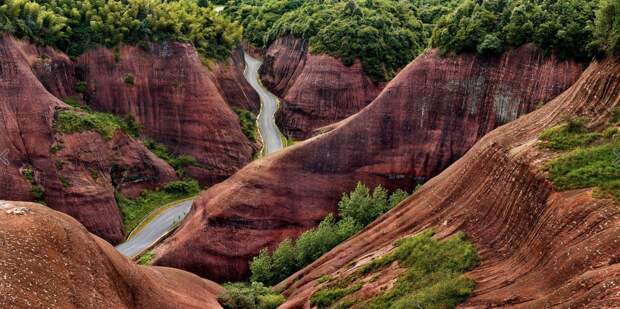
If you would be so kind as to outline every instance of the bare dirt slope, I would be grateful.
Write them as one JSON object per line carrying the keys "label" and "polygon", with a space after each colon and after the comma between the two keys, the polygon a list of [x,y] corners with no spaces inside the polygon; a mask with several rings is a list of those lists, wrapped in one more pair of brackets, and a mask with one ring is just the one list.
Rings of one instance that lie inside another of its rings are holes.
{"label": "bare dirt slope", "polygon": [[38,204],[0,201],[0,243],[2,247],[0,256],[0,307],[5,308],[166,308],[221,308],[215,298],[223,289],[216,284],[189,273],[171,268],[138,266],[118,253],[113,247],[103,240],[89,233],[76,221],[68,216]]}

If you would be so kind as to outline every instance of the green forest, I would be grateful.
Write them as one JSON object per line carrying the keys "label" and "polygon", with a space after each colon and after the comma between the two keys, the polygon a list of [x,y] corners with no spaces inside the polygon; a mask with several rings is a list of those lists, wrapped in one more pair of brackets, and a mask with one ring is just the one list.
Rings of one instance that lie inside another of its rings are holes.
{"label": "green forest", "polygon": [[243,28],[219,15],[209,6],[201,6],[193,0],[166,1],[162,0],[4,0],[0,6],[0,32],[8,32],[20,38],[27,38],[37,44],[55,47],[74,57],[93,47],[101,46],[112,47],[123,42],[133,44],[143,41],[160,41],[171,40],[192,43],[201,54],[208,58],[222,59],[228,57],[232,46],[238,42]]}

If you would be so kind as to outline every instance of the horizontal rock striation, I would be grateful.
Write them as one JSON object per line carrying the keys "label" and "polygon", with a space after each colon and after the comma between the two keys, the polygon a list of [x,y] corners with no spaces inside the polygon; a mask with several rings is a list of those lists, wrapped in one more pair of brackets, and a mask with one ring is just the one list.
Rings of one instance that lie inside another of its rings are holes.
{"label": "horizontal rock striation", "polygon": [[348,68],[338,60],[328,55],[316,55],[308,53],[306,43],[302,40],[290,36],[286,36],[275,41],[266,52],[264,65],[260,68],[261,78],[264,84],[282,99],[282,104],[276,115],[276,122],[283,133],[296,140],[306,139],[316,134],[315,129],[337,122],[357,112],[370,103],[381,91],[383,85],[377,85],[365,74],[359,61]]}
{"label": "horizontal rock striation", "polygon": [[[95,133],[89,132],[67,135],[57,134],[53,128],[55,112],[69,107],[48,91],[64,96],[73,94],[73,87],[66,87],[65,82],[72,84],[72,75],[56,74],[72,68],[68,58],[50,49],[38,49],[32,45],[16,40],[9,36],[2,36],[0,40],[0,131],[0,155],[5,151],[8,162],[0,162],[0,199],[30,201],[34,199],[33,189],[40,186],[43,193],[41,198],[52,208],[69,214],[77,219],[92,232],[112,243],[118,243],[124,239],[121,219],[114,197],[114,189],[132,196],[147,188],[152,189],[177,178],[174,170],[166,163],[152,154],[141,144],[122,132],[118,132],[108,141]],[[26,176],[31,170],[32,176]]]}
{"label": "horizontal rock striation", "polygon": [[[211,185],[224,180],[250,161],[253,153],[253,145],[241,131],[237,116],[226,103],[223,96],[218,89],[213,76],[201,62],[195,49],[188,44],[168,42],[159,44],[149,44],[147,49],[129,46],[121,46],[116,52],[102,48],[89,51],[78,58],[78,74],[87,85],[86,98],[88,105],[99,111],[109,112],[120,116],[133,115],[142,126],[142,133],[164,144],[174,153],[180,155],[190,155],[197,159],[198,165],[185,168],[187,176],[198,179],[203,185]],[[238,102],[233,98],[230,104],[245,105],[250,98],[244,98]],[[238,76],[230,72],[232,79],[238,81]],[[130,82],[128,76],[132,77]]]}
{"label": "horizontal rock striation", "polygon": [[101,239],[89,233],[72,218],[40,205],[29,203],[0,201],[0,242],[2,246],[0,253],[0,275],[3,279],[0,283],[0,308],[71,308],[77,306],[81,308],[221,308],[216,298],[224,289],[216,284],[189,273],[169,268],[139,266],[121,255],[110,245]]}
{"label": "horizontal rock striation", "polygon": [[591,189],[555,192],[542,171],[545,160],[550,157],[538,145],[538,137],[544,129],[555,126],[569,117],[585,116],[593,120],[594,124],[603,122],[612,108],[620,106],[620,63],[614,59],[593,63],[573,87],[542,108],[492,132],[476,144],[464,157],[426,184],[414,195],[360,233],[278,285],[289,298],[282,308],[309,308],[308,299],[319,283],[315,280],[325,274],[341,276],[365,264],[374,256],[382,255],[393,246],[395,240],[433,227],[441,239],[462,230],[476,246],[482,258],[481,265],[468,274],[477,282],[473,295],[461,307],[468,308],[483,308],[510,307],[529,308],[568,307],[610,308],[620,306],[620,269],[618,253],[620,249],[620,208],[611,200],[593,199]]}
{"label": "horizontal rock striation", "polygon": [[572,85],[581,73],[581,65],[570,61],[559,61],[528,44],[497,58],[482,58],[473,54],[444,59],[431,50],[420,56],[403,70],[367,108],[334,126],[333,130],[252,163],[226,181],[207,190],[195,201],[193,209],[180,229],[159,248],[156,263],[185,269],[217,281],[240,280],[248,277],[248,261],[264,247],[274,248],[283,239],[295,236],[315,225],[336,208],[342,193],[352,190],[359,180],[372,187],[381,184],[389,188],[401,187],[411,190],[419,181],[428,179],[438,174],[468,151],[478,139],[497,127],[531,111],[542,102],[547,102]]}

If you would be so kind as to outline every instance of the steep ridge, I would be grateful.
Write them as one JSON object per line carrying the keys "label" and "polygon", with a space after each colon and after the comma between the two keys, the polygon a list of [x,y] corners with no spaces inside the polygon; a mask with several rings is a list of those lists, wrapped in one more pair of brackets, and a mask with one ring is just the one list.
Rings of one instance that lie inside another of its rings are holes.
{"label": "steep ridge", "polygon": [[216,284],[189,273],[169,268],[139,266],[122,256],[109,244],[88,232],[73,219],[65,215],[38,204],[19,202],[0,202],[0,242],[2,246],[0,253],[0,275],[4,278],[0,282],[0,308],[34,308],[45,307],[66,308],[70,307],[95,308],[221,308],[215,297],[224,289]]}
{"label": "steep ridge", "polygon": [[[86,83],[87,87],[86,95],[89,106],[99,111],[109,112],[120,116],[133,115],[142,126],[142,133],[164,144],[174,153],[192,155],[199,164],[185,168],[187,175],[198,180],[204,185],[211,185],[225,179],[251,160],[253,152],[253,145],[241,131],[237,116],[226,103],[212,79],[212,75],[202,63],[195,49],[189,44],[169,42],[158,44],[149,44],[147,49],[130,46],[123,46],[116,52],[103,48],[89,51],[78,58],[78,72]],[[244,97],[237,105],[243,106],[247,104]],[[127,82],[127,76],[133,76],[133,81]]]}
{"label": "steep ridge", "polygon": [[[144,189],[160,186],[176,178],[175,172],[169,165],[149,152],[144,146],[119,130],[109,141],[92,132],[87,132],[67,135],[57,134],[53,128],[55,113],[61,109],[68,109],[67,105],[49,93],[35,75],[50,77],[55,70],[62,71],[64,65],[70,65],[67,57],[49,49],[40,49],[5,35],[0,38],[0,116],[2,120],[0,126],[0,152],[7,151],[8,164],[0,163],[0,198],[14,200],[35,200],[34,189],[41,188],[42,197],[49,207],[69,214],[86,226],[88,230],[112,243],[118,243],[124,239],[121,219],[114,197],[114,188],[131,196]],[[53,83],[53,78],[44,79],[45,83],[55,93],[71,93],[71,88],[66,88],[62,82]]]}
{"label": "steep ridge", "polygon": [[465,153],[480,138],[493,129],[534,109],[537,104],[548,101],[569,87],[581,73],[580,64],[544,57],[543,52],[530,45],[526,45],[497,58],[483,58],[471,55],[443,59],[431,50],[420,56],[391,81],[373,103],[355,115],[343,121],[331,131],[251,164],[224,182],[209,189],[198,198],[181,228],[157,250],[156,264],[183,268],[217,281],[245,279],[248,274],[248,261],[264,247],[273,247],[287,237],[292,237],[313,226],[335,209],[342,192],[349,192],[359,180],[371,187],[382,184],[388,188],[413,188],[417,182],[435,176]]}
{"label": "steep ridge", "polygon": [[340,60],[327,55],[317,55],[307,52],[307,45],[302,39],[286,36],[275,41],[266,52],[264,64],[261,68],[261,78],[264,84],[282,99],[282,105],[276,115],[276,121],[278,125],[286,135],[296,140],[306,139],[314,135],[314,130],[341,120],[357,112],[370,103],[381,91],[383,85],[377,85],[365,74],[359,61],[350,67],[345,66]]}
{"label": "steep ridge", "polygon": [[482,264],[469,274],[477,283],[474,294],[463,306],[480,308],[513,306],[525,308],[573,307],[610,308],[620,306],[620,269],[618,253],[620,249],[620,209],[612,200],[594,199],[591,190],[586,189],[555,193],[553,186],[545,178],[542,167],[550,155],[539,147],[538,137],[542,131],[572,117],[581,116],[591,118],[593,127],[604,123],[609,112],[620,105],[620,63],[615,59],[593,63],[574,86],[541,109],[492,132],[480,141],[461,159],[422,187],[418,192],[356,236],[332,250],[314,263],[290,277],[278,286],[290,298],[282,308],[309,307],[308,299],[318,284],[316,279],[325,274],[340,275],[348,273],[366,263],[374,256],[380,256],[391,249],[395,240],[433,227],[441,239],[462,230],[476,246],[482,258]]}

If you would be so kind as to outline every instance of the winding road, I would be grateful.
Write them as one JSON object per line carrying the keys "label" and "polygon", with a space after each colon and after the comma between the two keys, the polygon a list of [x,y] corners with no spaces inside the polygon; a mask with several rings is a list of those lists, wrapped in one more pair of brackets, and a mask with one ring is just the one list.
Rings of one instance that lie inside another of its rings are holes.
{"label": "winding road", "polygon": [[122,254],[128,257],[136,257],[151,247],[174,229],[175,224],[181,221],[187,214],[191,208],[193,200],[187,200],[168,208],[161,212],[157,217],[153,219],[144,226],[138,232],[125,242],[117,246],[116,249]]}
{"label": "winding road", "polygon": [[[129,239],[116,247],[119,252],[128,257],[134,258],[140,255],[160,241],[172,231],[175,227],[175,223],[179,222],[184,219],[187,214],[190,210],[192,205],[193,200],[185,200],[175,205],[169,206],[150,221]],[[258,124],[259,130],[264,146],[263,151],[263,155],[268,155],[283,148],[283,145],[279,130],[275,123],[275,113],[278,107],[278,98],[265,88],[259,80],[258,70],[262,64],[262,61],[253,57],[247,53],[244,53],[246,65],[244,76],[251,86],[256,90],[260,97],[261,103],[261,109],[258,119]]]}
{"label": "winding road", "polygon": [[261,110],[258,119],[259,130],[264,146],[263,155],[268,155],[283,148],[283,145],[279,130],[275,123],[275,114],[278,108],[278,98],[264,87],[260,81],[258,72],[261,65],[262,65],[262,61],[253,57],[246,52],[244,52],[246,67],[244,73],[245,78],[260,96],[261,104]]}

